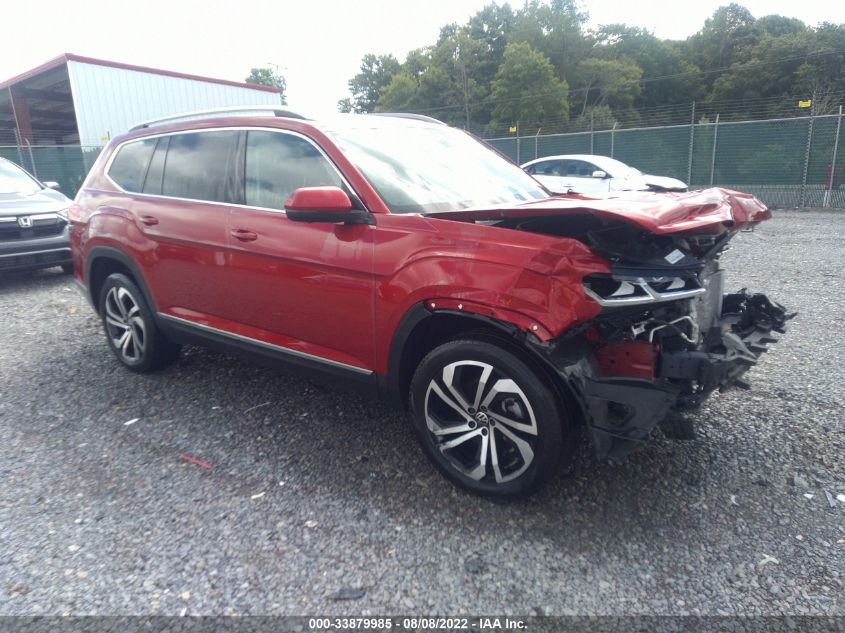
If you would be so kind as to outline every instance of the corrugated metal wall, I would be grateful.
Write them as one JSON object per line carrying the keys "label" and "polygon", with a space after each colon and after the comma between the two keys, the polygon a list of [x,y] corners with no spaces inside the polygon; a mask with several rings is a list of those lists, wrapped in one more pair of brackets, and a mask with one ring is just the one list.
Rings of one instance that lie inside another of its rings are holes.
{"label": "corrugated metal wall", "polygon": [[280,95],[265,91],[116,68],[69,61],[68,69],[78,123],[81,145],[103,145],[108,138],[125,132],[137,123],[164,116],[197,110],[240,105],[280,105]]}

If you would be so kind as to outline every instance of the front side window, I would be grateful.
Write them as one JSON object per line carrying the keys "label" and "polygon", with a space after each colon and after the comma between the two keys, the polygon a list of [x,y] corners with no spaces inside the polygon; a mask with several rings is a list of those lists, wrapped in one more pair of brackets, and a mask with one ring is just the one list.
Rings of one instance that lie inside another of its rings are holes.
{"label": "front side window", "polygon": [[330,133],[337,144],[364,175],[393,213],[429,213],[517,204],[550,197],[540,184],[520,168],[466,133],[446,126],[432,125],[406,125],[401,122],[392,123],[386,120],[368,126],[342,127]]}
{"label": "front side window", "polygon": [[234,201],[234,151],[237,131],[203,131],[171,135],[167,149],[161,188],[161,193],[166,196],[226,203]]}
{"label": "front side window", "polygon": [[554,176],[558,176],[562,175],[561,170],[561,166],[565,164],[564,161],[556,160],[550,160],[537,163],[531,166],[529,172],[533,175]]}
{"label": "front side window", "polygon": [[123,189],[128,192],[137,193],[142,191],[143,186],[148,166],[157,142],[157,138],[152,138],[126,143],[119,149],[108,171],[109,177]]}
{"label": "front side window", "polygon": [[336,170],[314,145],[302,138],[289,134],[265,131],[248,131],[247,136],[245,166],[245,201],[246,205],[275,209],[283,209],[286,200],[294,190],[303,187],[328,185],[342,187],[343,182]]}

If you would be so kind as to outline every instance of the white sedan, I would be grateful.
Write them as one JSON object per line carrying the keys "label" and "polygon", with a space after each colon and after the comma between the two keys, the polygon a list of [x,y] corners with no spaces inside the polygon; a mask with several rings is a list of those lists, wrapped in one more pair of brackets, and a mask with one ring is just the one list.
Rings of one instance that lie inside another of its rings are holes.
{"label": "white sedan", "polygon": [[687,191],[687,184],[677,179],[646,174],[613,158],[595,155],[562,155],[539,158],[522,165],[523,170],[534,177],[548,189],[554,193],[596,193],[614,191]]}

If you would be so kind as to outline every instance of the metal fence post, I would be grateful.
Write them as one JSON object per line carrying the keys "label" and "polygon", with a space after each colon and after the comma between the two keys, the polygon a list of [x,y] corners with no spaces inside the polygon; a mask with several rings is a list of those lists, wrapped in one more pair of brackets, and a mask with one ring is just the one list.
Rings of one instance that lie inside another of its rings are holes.
{"label": "metal fence post", "polygon": [[590,155],[594,154],[594,113],[595,112],[591,111],[590,116]]}
{"label": "metal fence post", "polygon": [[614,157],[615,143],[615,132],[617,128],[618,124],[618,122],[614,122],[613,129],[612,127],[611,134],[611,144],[610,157],[612,158]]}
{"label": "metal fence post", "polygon": [[535,135],[535,154],[534,158],[537,159],[538,157],[538,140],[540,132],[542,128],[538,128],[538,129]]}
{"label": "metal fence post", "polygon": [[520,147],[520,137],[519,120],[516,123],[516,147],[517,161],[516,159],[517,164],[521,164]]}
{"label": "metal fence post", "polygon": [[32,176],[33,174],[37,180],[38,176],[37,168],[35,162],[31,144],[29,140],[25,138],[26,145],[28,150],[31,166],[31,170]]}
{"label": "metal fence post", "polygon": [[687,184],[689,186],[691,185],[692,177],[693,150],[694,146],[695,118],[695,102],[693,100],[691,110],[691,118],[689,142],[688,155],[688,161]]}
{"label": "metal fence post", "polygon": [[718,131],[720,115],[717,112],[714,129],[713,145],[711,159],[710,186],[713,186],[714,182],[714,176],[716,156],[718,137]]}
{"label": "metal fence post", "polygon": [[811,108],[808,126],[808,133],[805,151],[804,167],[803,169],[800,198],[800,207],[805,207],[806,201],[806,189],[808,174],[811,151],[814,123],[815,99]]}
{"label": "metal fence post", "polygon": [[837,180],[835,174],[841,126],[842,120],[843,106],[840,105],[837,119],[837,123],[830,169],[830,176],[828,188],[826,190],[824,196],[823,207],[827,207],[829,206],[834,183]]}

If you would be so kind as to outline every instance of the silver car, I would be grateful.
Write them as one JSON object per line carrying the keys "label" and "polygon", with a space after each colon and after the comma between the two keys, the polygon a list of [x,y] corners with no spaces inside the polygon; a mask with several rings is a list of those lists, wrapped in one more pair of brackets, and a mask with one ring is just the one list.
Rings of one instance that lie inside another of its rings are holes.
{"label": "silver car", "polygon": [[674,178],[644,174],[638,170],[613,158],[597,155],[560,155],[540,158],[523,164],[522,168],[552,192],[564,194],[570,192],[589,194],[619,191],[687,191],[687,184]]}
{"label": "silver car", "polygon": [[72,271],[72,265],[67,212],[73,202],[57,190],[58,182],[41,182],[17,165],[0,157],[0,273],[15,270],[28,270],[58,266],[68,273]]}

